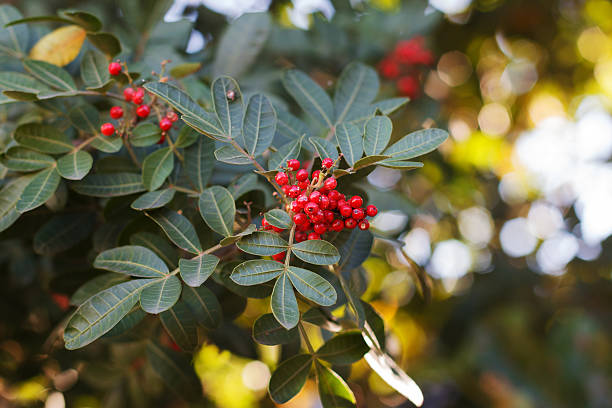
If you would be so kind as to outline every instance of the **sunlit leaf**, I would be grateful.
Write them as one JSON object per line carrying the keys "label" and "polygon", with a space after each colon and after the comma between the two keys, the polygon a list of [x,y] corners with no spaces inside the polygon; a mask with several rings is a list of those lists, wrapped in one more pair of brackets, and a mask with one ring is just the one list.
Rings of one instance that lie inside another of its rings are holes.
{"label": "sunlit leaf", "polygon": [[338,374],[327,367],[317,362],[316,365],[317,382],[320,400],[323,408],[349,408],[356,407],[356,401],[353,392],[343,379]]}
{"label": "sunlit leaf", "polygon": [[66,65],[74,60],[78,55],[86,36],[86,32],[83,28],[76,25],[67,25],[59,28],[42,37],[30,50],[29,57],[36,60],[41,60],[61,67]]}

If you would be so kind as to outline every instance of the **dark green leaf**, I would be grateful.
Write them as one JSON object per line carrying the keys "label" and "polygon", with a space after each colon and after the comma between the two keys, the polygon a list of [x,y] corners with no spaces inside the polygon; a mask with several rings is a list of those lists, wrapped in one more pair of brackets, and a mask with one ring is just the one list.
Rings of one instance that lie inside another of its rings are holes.
{"label": "dark green leaf", "polygon": [[10,170],[21,172],[26,172],[38,170],[54,166],[56,161],[51,156],[33,151],[22,147],[15,146],[10,148],[2,158],[2,165],[3,165]]}
{"label": "dark green leaf", "polygon": [[57,162],[57,170],[62,177],[71,180],[80,180],[86,176],[91,169],[93,162],[93,158],[87,151],[79,150],[61,157]]}
{"label": "dark green leaf", "polygon": [[338,151],[336,145],[330,141],[322,138],[316,137],[312,137],[308,140],[314,147],[317,153],[321,159],[327,158],[331,158],[335,161],[338,157]]}
{"label": "dark green leaf", "polygon": [[108,61],[102,53],[93,50],[86,51],[81,60],[80,72],[82,80],[87,88],[92,90],[103,89],[108,84],[111,79],[108,69]]}
{"label": "dark green leaf", "polygon": [[344,380],[337,373],[317,362],[316,367],[318,389],[321,402],[323,408],[352,408],[356,407],[356,402],[354,394]]}
{"label": "dark green leaf", "polygon": [[297,326],[289,330],[288,330],[278,323],[273,314],[269,313],[261,316],[254,322],[252,332],[253,337],[259,344],[268,345],[273,345],[286,344],[294,342],[299,342],[300,338]]}
{"label": "dark green leaf", "polygon": [[287,273],[282,273],[275,283],[271,298],[271,305],[272,313],[280,324],[287,329],[291,329],[297,325],[299,321],[299,312],[297,300],[291,283]]}
{"label": "dark green leaf", "polygon": [[149,192],[142,195],[131,204],[131,208],[138,210],[156,209],[164,206],[169,203],[173,199],[175,194],[175,190],[171,189],[163,189],[161,190]]}
{"label": "dark green leaf", "polygon": [[261,94],[255,94],[249,98],[243,121],[242,133],[243,145],[245,149],[252,157],[256,157],[263,153],[272,143],[275,133],[277,120],[276,113],[271,103],[265,95]]}
{"label": "dark green leaf", "polygon": [[269,391],[272,400],[278,404],[282,404],[288,401],[298,394],[303,387],[308,377],[312,365],[313,359],[311,355],[307,354],[299,354],[284,361],[278,366],[270,378]]}
{"label": "dark green leaf", "polygon": [[352,330],[339,333],[320,347],[316,353],[317,357],[336,365],[349,365],[358,361],[370,350],[368,346],[365,342],[362,334],[360,330]]}
{"label": "dark green leaf", "polygon": [[274,233],[262,231],[259,231],[243,238],[236,244],[238,248],[245,252],[255,255],[266,256],[270,256],[284,251],[288,248],[288,243],[278,235]]}
{"label": "dark green leaf", "polygon": [[44,204],[55,192],[61,180],[61,178],[55,167],[38,172],[33,178],[24,190],[20,198],[16,205],[16,210],[21,213],[34,209]]}
{"label": "dark green leaf", "polygon": [[140,296],[140,304],[143,310],[152,314],[158,314],[171,308],[178,300],[180,296],[182,287],[180,280],[174,275],[169,275],[160,279],[156,279],[155,282],[143,289]]}
{"label": "dark green leaf", "polygon": [[179,132],[178,136],[175,142],[175,146],[178,148],[186,148],[194,144],[199,138],[200,134],[192,128],[188,126],[183,126]]}
{"label": "dark green leaf", "polygon": [[180,79],[186,77],[195,73],[201,69],[203,63],[197,62],[190,62],[186,63],[183,63],[175,66],[170,69],[170,75],[174,78]]}
{"label": "dark green leaf", "polygon": [[186,124],[198,132],[214,140],[226,141],[227,139],[224,131],[216,116],[208,112],[205,111],[197,117],[189,115],[182,115],[181,118]]}
{"label": "dark green leaf", "polygon": [[[243,114],[243,100],[241,92],[235,80],[227,76],[220,76],[215,79],[211,85],[211,91],[213,98],[214,109],[217,115],[225,136],[229,138],[237,138],[241,133]],[[233,98],[228,97],[229,93],[233,93]]]}
{"label": "dark green leaf", "polygon": [[208,116],[206,111],[200,106],[185,92],[173,85],[162,82],[149,82],[144,85],[144,88],[148,91],[156,95],[167,102],[182,114],[191,116],[195,118]]}
{"label": "dark green leaf", "polygon": [[198,345],[198,340],[197,323],[195,318],[188,305],[182,299],[169,309],[159,314],[160,320],[166,331],[177,345],[184,351],[194,351]]}
{"label": "dark green leaf", "polygon": [[252,234],[258,228],[253,224],[251,224],[241,232],[237,234],[230,236],[226,237],[219,242],[220,246],[225,246],[230,245],[238,241],[243,237]]}
{"label": "dark green leaf", "polygon": [[338,248],[340,255],[339,268],[342,270],[351,270],[356,268],[362,264],[369,256],[373,243],[373,235],[368,231],[355,230],[345,230],[340,233],[334,242]]}
{"label": "dark green leaf", "polygon": [[214,143],[211,139],[199,137],[196,143],[185,150],[185,170],[189,179],[194,183],[198,191],[203,191],[206,187],[214,169]]}
{"label": "dark green leaf", "polygon": [[59,154],[69,152],[74,148],[67,136],[56,128],[50,125],[46,125],[30,123],[19,126],[15,131],[14,138],[20,145],[43,153]]}
{"label": "dark green leaf", "polygon": [[300,152],[303,138],[301,137],[298,139],[290,142],[282,146],[275,152],[271,154],[268,163],[268,170],[274,170],[278,169],[286,164],[287,160],[292,159],[298,157]]}
{"label": "dark green leaf", "polygon": [[201,286],[196,288],[190,287],[184,287],[183,292],[183,300],[190,308],[197,322],[207,329],[213,329],[218,327],[222,319],[222,311],[220,303],[212,292],[204,286]]}
{"label": "dark green leaf", "polygon": [[201,384],[199,379],[196,375],[192,366],[190,357],[183,353],[179,353],[166,347],[162,347],[157,344],[152,342],[147,342],[146,351],[147,358],[153,370],[160,379],[172,390],[182,397],[190,398],[201,394]]}
{"label": "dark green leaf", "polygon": [[69,73],[63,69],[53,64],[43,61],[29,59],[25,59],[23,62],[25,69],[35,77],[45,83],[56,89],[64,91],[76,91],[77,87]]}
{"label": "dark green leaf", "polygon": [[119,247],[104,251],[97,256],[94,262],[94,267],[97,268],[138,277],[146,277],[157,278],[166,276],[169,272],[167,265],[150,249],[140,246],[131,245]]}
{"label": "dark green leaf", "polygon": [[302,121],[284,109],[276,108],[277,118],[276,134],[281,136],[286,141],[290,141],[301,138],[303,136],[310,137],[311,132],[307,125]]}
{"label": "dark green leaf", "polygon": [[287,91],[296,101],[304,111],[310,115],[320,123],[328,128],[333,127],[334,109],[331,99],[328,94],[315,82],[307,75],[300,70],[291,69],[284,73],[282,81],[284,86]]}
{"label": "dark green leaf", "polygon": [[410,99],[405,97],[398,97],[379,101],[373,104],[374,109],[378,109],[385,115],[389,115],[408,103]]}
{"label": "dark green leaf", "polygon": [[334,97],[334,106],[336,114],[336,124],[350,121],[356,118],[360,112],[367,108],[378,92],[379,86],[379,80],[375,70],[359,62],[355,62],[348,65],[343,71],[337,83],[336,90]]}
{"label": "dark green leaf", "polygon": [[46,255],[53,255],[70,248],[87,237],[91,234],[95,219],[91,213],[78,213],[74,214],[55,215],[39,229],[34,236],[33,246],[36,253]]}
{"label": "dark green leaf", "polygon": [[0,53],[14,57],[18,57],[27,54],[27,48],[30,36],[28,28],[25,24],[17,27],[5,27],[6,24],[12,21],[18,20],[23,17],[19,11],[14,7],[8,4],[0,5]]}
{"label": "dark green leaf", "polygon": [[137,147],[144,147],[151,146],[155,144],[160,140],[161,136],[161,129],[157,125],[148,122],[144,122],[137,125],[133,130],[129,140],[131,144]]}
{"label": "dark green leaf", "polygon": [[431,128],[433,129],[424,129],[408,134],[386,149],[383,154],[391,156],[395,160],[407,160],[430,152],[436,148],[447,139],[448,134],[445,130]]}
{"label": "dark green leaf", "polygon": [[259,259],[246,261],[235,267],[231,275],[231,279],[237,284],[245,286],[251,286],[267,282],[278,277],[284,270],[284,266],[282,263],[272,260],[265,260]]}
{"label": "dark green leaf", "polygon": [[130,236],[130,243],[133,245],[137,245],[146,247],[150,249],[166,263],[171,269],[175,269],[177,266],[177,251],[168,241],[159,235],[147,232],[140,232]]}
{"label": "dark green leaf", "polygon": [[146,214],[162,228],[170,240],[176,244],[179,247],[189,252],[197,254],[202,251],[202,248],[194,227],[188,219],[182,215],[174,211],[167,209],[162,209]]}
{"label": "dark green leaf", "polygon": [[389,158],[389,156],[379,155],[371,155],[369,156],[365,156],[362,158],[356,161],[353,166],[353,170],[358,170],[367,167],[385,160],[385,159]]}
{"label": "dark green leaf", "polygon": [[73,305],[79,306],[88,299],[98,293],[113,286],[126,281],[128,277],[123,275],[119,275],[115,273],[105,273],[107,274],[100,275],[88,281],[76,290],[70,299],[70,303]]}
{"label": "dark green leaf", "polygon": [[386,343],[386,338],[384,321],[382,318],[370,304],[364,301],[361,301],[361,304],[365,313],[365,316],[367,323],[374,334],[377,344],[375,346],[380,349],[384,351]]}
{"label": "dark green leaf", "polygon": [[140,175],[131,173],[102,173],[100,174],[90,174],[83,179],[71,185],[74,191],[82,195],[98,197],[112,197],[123,196],[141,192],[146,189],[142,184]]}
{"label": "dark green leaf", "polygon": [[16,205],[24,189],[26,188],[33,176],[29,175],[17,178],[4,185],[0,192],[0,232],[5,230],[8,228],[19,218],[20,214],[16,209]]}
{"label": "dark green leaf", "polygon": [[356,161],[362,157],[363,151],[363,134],[357,126],[349,123],[341,123],[336,126],[336,139],[346,161],[352,167]]}
{"label": "dark green leaf", "polygon": [[239,165],[252,164],[252,159],[231,145],[226,145],[214,151],[214,155],[216,159],[222,162],[230,164]]}
{"label": "dark green leaf", "polygon": [[394,169],[403,170],[407,170],[424,167],[422,162],[405,161],[400,160],[387,159],[379,163],[381,166]]}
{"label": "dark green leaf", "polygon": [[87,39],[97,48],[105,54],[110,58],[111,58],[120,53],[122,49],[119,41],[113,34],[104,32],[97,33],[93,33],[89,32],[87,35]]}
{"label": "dark green leaf", "polygon": [[333,245],[326,241],[322,240],[309,240],[292,245],[292,253],[302,260],[309,263],[317,265],[329,265],[337,263],[340,259],[340,256],[337,249]]}
{"label": "dark green leaf", "polygon": [[367,121],[365,127],[365,133],[363,145],[366,155],[378,155],[385,149],[391,137],[392,129],[392,122],[387,116],[375,116]]}
{"label": "dark green leaf", "polygon": [[305,269],[293,266],[289,266],[286,271],[293,285],[301,295],[310,300],[323,306],[330,306],[336,303],[337,297],[336,291],[330,283],[318,274]]}
{"label": "dark green leaf", "polygon": [[219,258],[211,254],[203,254],[191,259],[180,259],[179,261],[180,275],[184,282],[193,287],[198,287],[202,285],[214,271],[219,262]]}
{"label": "dark green leaf", "polygon": [[155,190],[161,186],[174,169],[174,155],[172,150],[169,146],[158,150],[148,155],[143,162],[142,172],[143,184],[149,191]]}
{"label": "dark green leaf", "polygon": [[27,94],[34,95],[34,101],[38,93],[48,90],[48,87],[30,76],[17,72],[0,72],[0,87],[5,93],[8,91],[15,91]]}
{"label": "dark green leaf", "polygon": [[71,20],[78,25],[84,28],[85,30],[94,32],[99,31],[102,27],[102,22],[95,16],[91,14],[84,11],[78,10],[69,9],[67,10],[63,10],[62,14]]}
{"label": "dark green leaf", "polygon": [[265,218],[268,223],[273,226],[278,228],[285,229],[290,229],[292,225],[292,221],[290,216],[284,211],[280,209],[272,209],[265,214]]}
{"label": "dark green leaf", "polygon": [[235,202],[230,192],[222,186],[212,186],[201,193],[199,200],[199,210],[202,217],[206,223],[211,229],[220,234],[227,237],[233,235],[233,228],[235,213]]}

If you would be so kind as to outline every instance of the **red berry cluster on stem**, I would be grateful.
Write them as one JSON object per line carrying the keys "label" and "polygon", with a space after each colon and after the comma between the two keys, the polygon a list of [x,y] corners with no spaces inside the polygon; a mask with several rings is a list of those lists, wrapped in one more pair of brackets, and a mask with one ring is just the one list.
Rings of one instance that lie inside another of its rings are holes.
{"label": "red berry cluster on stem", "polygon": [[[362,230],[369,230],[369,221],[365,218],[375,216],[379,210],[373,204],[363,208],[363,198],[359,196],[348,197],[337,190],[337,180],[330,174],[335,164],[331,158],[324,158],[321,170],[316,170],[309,174],[308,170],[300,167],[300,162],[295,159],[288,160],[286,170],[278,172],[275,176],[276,183],[280,186],[285,197],[291,199],[285,207],[296,225],[295,242],[321,239],[323,234],[334,231],[339,232],[346,228],[351,229],[358,228]],[[279,232],[283,230],[269,224],[264,218],[262,225],[264,229]],[[277,254],[273,259],[282,259],[284,254]]]}

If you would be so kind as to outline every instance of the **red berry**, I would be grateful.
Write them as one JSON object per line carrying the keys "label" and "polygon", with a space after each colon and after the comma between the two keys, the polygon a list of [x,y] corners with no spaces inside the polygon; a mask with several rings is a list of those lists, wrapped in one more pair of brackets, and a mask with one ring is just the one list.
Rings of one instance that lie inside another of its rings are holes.
{"label": "red berry", "polygon": [[293,185],[289,190],[288,196],[292,198],[297,198],[299,195],[301,191],[299,187],[297,185]]}
{"label": "red berry", "polygon": [[302,182],[307,180],[309,175],[307,170],[305,169],[299,169],[296,174],[296,178],[298,181]]}
{"label": "red berry", "polygon": [[304,212],[305,210],[306,214],[312,214],[316,213],[317,209],[318,211],[319,209],[318,205],[312,202],[308,202],[304,207]]}
{"label": "red berry", "polygon": [[321,209],[325,209],[329,208],[330,201],[328,197],[324,195],[321,195],[319,199],[319,203],[318,203]]}
{"label": "red berry", "polygon": [[121,107],[119,106],[113,106],[110,110],[110,114],[111,118],[115,119],[119,119],[120,118],[123,116],[123,111]]}
{"label": "red berry", "polygon": [[322,160],[322,166],[328,169],[330,169],[332,166],[333,168],[334,160],[330,158],[326,158]]}
{"label": "red berry", "polygon": [[337,186],[337,181],[335,178],[331,177],[324,181],[324,186],[326,190],[332,190],[336,188]]}
{"label": "red berry", "polygon": [[404,96],[408,96],[410,98],[414,99],[418,97],[420,93],[420,89],[418,80],[414,77],[410,76],[406,76],[401,78],[397,81],[397,88],[400,94]]}
{"label": "red berry", "polygon": [[303,208],[309,201],[307,196],[305,194],[301,194],[297,199],[296,201],[299,205],[299,206]]}
{"label": "red berry", "polygon": [[369,229],[369,222],[366,220],[362,220],[359,224],[359,229],[361,230],[365,230]]}
{"label": "red berry", "polygon": [[298,213],[294,215],[293,220],[296,225],[301,225],[307,222],[307,216],[303,213]]}
{"label": "red berry", "polygon": [[271,226],[272,230],[278,233],[282,232],[283,230],[282,228],[274,227],[276,226]]}
{"label": "red berry", "polygon": [[321,172],[319,171],[321,170],[315,170],[312,174],[312,180],[317,180],[318,182],[318,178]]}
{"label": "red berry", "polygon": [[324,213],[324,220],[326,223],[330,223],[333,222],[334,218],[334,214],[333,212],[329,210],[325,210]]}
{"label": "red berry", "polygon": [[390,79],[395,78],[400,75],[400,66],[396,61],[391,58],[386,58],[380,62],[379,67],[379,71],[383,77]]}
{"label": "red berry", "polygon": [[144,98],[145,94],[144,89],[139,87],[135,90],[133,95],[132,98],[132,102],[137,105],[139,105],[143,103]]}
{"label": "red berry", "polygon": [[145,118],[149,115],[150,111],[150,107],[147,105],[143,105],[145,104],[138,106],[137,110],[136,108],[136,113],[139,117],[144,118]]}
{"label": "red berry", "polygon": [[272,256],[272,258],[276,261],[280,262],[284,260],[286,255],[286,251],[279,253]]}
{"label": "red berry", "polygon": [[300,167],[300,163],[298,160],[294,159],[291,159],[287,161],[287,166],[290,170],[295,171],[297,171]]}
{"label": "red berry", "polygon": [[313,191],[309,196],[309,201],[314,203],[318,203],[321,196],[321,193],[318,191]]}
{"label": "red berry", "polygon": [[129,102],[130,101],[132,101],[132,99],[135,93],[134,89],[130,87],[123,89],[123,91],[124,99]]}
{"label": "red berry", "polygon": [[162,118],[159,123],[159,127],[164,131],[166,131],[170,129],[172,127],[173,123],[170,119],[166,118]]}
{"label": "red berry", "polygon": [[365,216],[363,209],[359,208],[354,208],[352,212],[352,218],[358,221],[363,219]]}
{"label": "red berry", "polygon": [[324,212],[320,209],[313,213],[312,213],[310,217],[313,222],[318,223],[324,221]]}
{"label": "red berry", "polygon": [[345,227],[349,229],[354,229],[357,225],[357,221],[351,218],[349,218],[345,220]]}
{"label": "red berry", "polygon": [[354,208],[358,208],[362,206],[363,202],[363,199],[359,196],[353,196],[349,201],[350,206]]}
{"label": "red berry", "polygon": [[288,175],[284,172],[278,172],[275,176],[275,180],[279,185],[283,186],[287,184],[289,180]]}
{"label": "red berry", "polygon": [[337,219],[332,223],[331,227],[334,231],[338,232],[343,230],[344,228],[344,223],[342,220],[338,219]]}
{"label": "red berry", "polygon": [[347,202],[343,199],[339,199],[337,202],[337,206],[339,210],[340,209],[345,206],[349,206],[350,207]]}
{"label": "red berry", "polygon": [[308,234],[308,240],[320,240],[320,238],[321,238],[319,234],[313,232],[313,233]]}
{"label": "red berry", "polygon": [[297,230],[302,232],[307,231],[311,229],[312,225],[310,222],[307,222],[303,224],[297,226]]}
{"label": "red berry", "polygon": [[173,111],[171,111],[165,116],[173,122],[176,122],[178,119],[178,115]]}
{"label": "red berry", "polygon": [[333,200],[330,200],[330,203],[328,208],[331,209],[335,209],[339,206],[337,206],[337,201]]}
{"label": "red berry", "polygon": [[162,144],[165,140],[165,133],[162,133],[162,134],[160,138],[160,139],[155,143],[159,145]]}
{"label": "red berry", "polygon": [[284,194],[284,195],[288,196],[290,192],[290,190],[292,186],[288,184],[282,186],[282,190]]}
{"label": "red berry", "polygon": [[351,217],[352,213],[352,208],[349,206],[345,205],[343,206],[339,206],[339,210],[340,214],[344,217]]}
{"label": "red berry", "polygon": [[235,98],[236,94],[234,90],[228,90],[226,94],[226,96],[228,100],[233,101]]}
{"label": "red berry", "polygon": [[298,183],[298,187],[302,190],[306,190],[308,188],[309,184],[309,182],[307,181],[302,181]]}
{"label": "red berry", "polygon": [[121,64],[117,62],[111,62],[108,66],[108,70],[111,75],[115,76],[120,74],[122,70]]}
{"label": "red berry", "polygon": [[314,225],[314,232],[318,234],[322,234],[326,232],[327,230],[327,228],[325,224],[321,223],[318,223]]}
{"label": "red berry", "polygon": [[107,136],[111,136],[115,131],[114,125],[111,123],[105,123],[101,126],[100,130],[103,135]]}
{"label": "red berry", "polygon": [[262,225],[263,229],[268,230],[272,229],[272,226],[269,224],[265,218],[263,218],[262,221]]}
{"label": "red berry", "polygon": [[341,195],[340,194],[337,190],[331,189],[328,194],[328,198],[329,196],[330,200],[334,200],[337,201],[341,199]]}
{"label": "red berry", "polygon": [[297,213],[301,211],[302,209],[302,208],[296,200],[292,201],[289,207],[290,211],[294,212],[292,213]]}
{"label": "red berry", "polygon": [[295,239],[297,243],[302,242],[306,240],[307,240],[308,234],[304,232],[297,232],[295,236]]}
{"label": "red berry", "polygon": [[372,217],[376,215],[377,215],[378,211],[377,207],[373,205],[368,205],[366,208],[366,212],[368,216]]}

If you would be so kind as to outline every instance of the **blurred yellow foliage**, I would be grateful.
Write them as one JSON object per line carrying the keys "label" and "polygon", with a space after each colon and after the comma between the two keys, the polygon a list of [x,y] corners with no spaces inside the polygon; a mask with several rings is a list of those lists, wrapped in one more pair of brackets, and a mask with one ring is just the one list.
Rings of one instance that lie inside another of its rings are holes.
{"label": "blurred yellow foliage", "polygon": [[374,7],[379,9],[383,11],[393,11],[398,9],[400,5],[400,0],[370,0],[371,5]]}
{"label": "blurred yellow foliage", "polygon": [[512,168],[511,159],[511,153],[512,147],[505,139],[489,136],[481,132],[474,132],[467,140],[456,143],[450,157],[450,161],[459,167],[467,168],[471,166],[475,167],[480,170],[490,170],[499,175],[504,174]]}
{"label": "blurred yellow foliage", "polygon": [[74,60],[78,55],[85,39],[86,33],[84,29],[75,25],[69,25],[57,29],[46,35],[39,40],[30,51],[30,58],[43,61],[60,66],[65,66]]}

